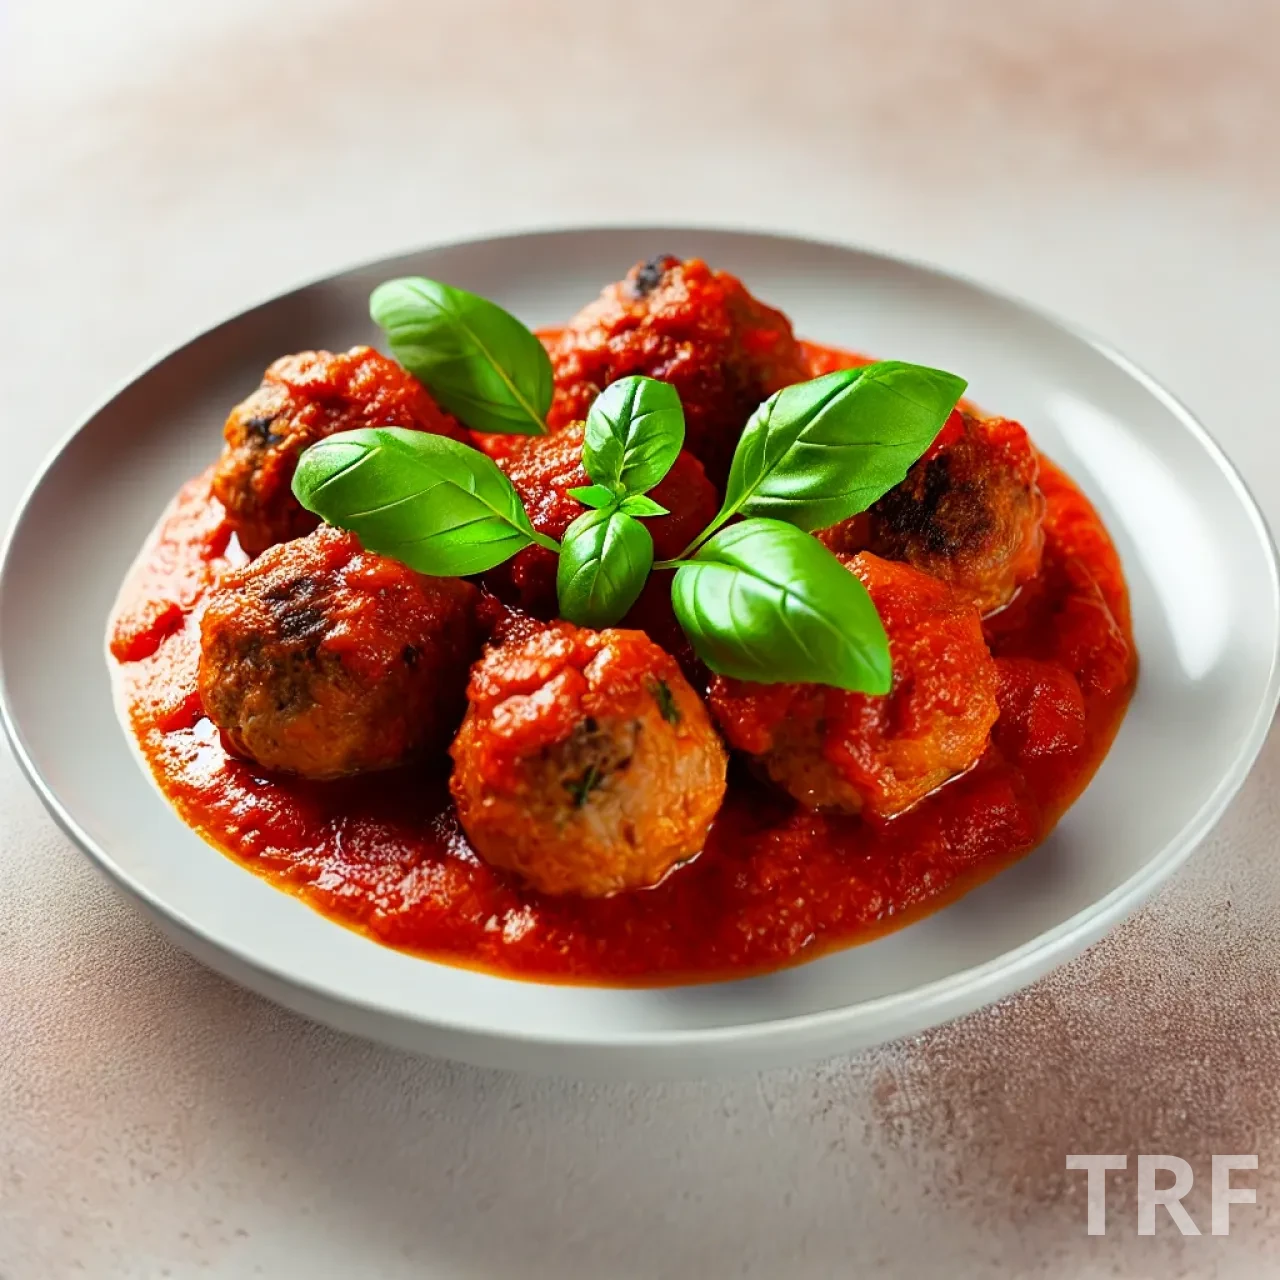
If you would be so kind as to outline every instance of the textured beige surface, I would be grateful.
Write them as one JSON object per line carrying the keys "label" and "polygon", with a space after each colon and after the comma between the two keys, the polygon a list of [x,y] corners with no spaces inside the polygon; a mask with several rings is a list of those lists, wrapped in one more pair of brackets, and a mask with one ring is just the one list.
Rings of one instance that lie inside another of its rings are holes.
{"label": "textured beige surface", "polygon": [[[474,3],[8,0],[0,145],[0,332],[6,394],[0,416],[0,514],[6,516],[41,455],[73,419],[151,353],[263,295],[348,262],[427,241],[523,225],[595,220],[697,220],[812,232],[932,259],[1023,295],[1109,337],[1200,411],[1246,472],[1274,522],[1280,515],[1275,374],[1280,270],[1280,9],[1275,0],[832,3]],[[1278,747],[1274,744],[1217,833],[1156,902],[1082,960],[998,1007],[907,1043],[821,1067],[723,1083],[630,1088],[526,1080],[410,1059],[309,1025],[211,976],[157,937],[58,834],[0,750],[0,1278],[101,1277],[718,1276],[1265,1275],[1280,1272]],[[1232,1236],[1182,1239],[1162,1214],[1154,1239],[1135,1235],[1133,1168],[1138,1151],[1170,1152],[1191,1160],[1200,1181],[1188,1204],[1204,1228],[1211,1152],[1258,1152],[1259,1206],[1236,1208]],[[1127,1151],[1132,1169],[1113,1179],[1110,1234],[1086,1237],[1083,1175],[1064,1172],[1067,1151]]]}

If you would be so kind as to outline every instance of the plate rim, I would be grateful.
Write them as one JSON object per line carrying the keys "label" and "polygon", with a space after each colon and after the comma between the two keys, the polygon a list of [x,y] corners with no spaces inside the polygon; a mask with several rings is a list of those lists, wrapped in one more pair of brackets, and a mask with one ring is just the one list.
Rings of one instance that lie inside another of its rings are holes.
{"label": "plate rim", "polygon": [[[1272,640],[1265,692],[1230,764],[1192,818],[1123,883],[1047,931],[988,960],[909,989],[835,1007],[768,1019],[680,1029],[544,1032],[496,1028],[490,1023],[436,1016],[334,991],[306,976],[263,961],[214,935],[183,911],[169,906],[122,866],[83,829],[35,764],[11,704],[7,658],[0,648],[0,722],[19,767],[55,823],[94,864],[156,918],[269,981],[376,1017],[411,1021],[420,1028],[484,1041],[549,1049],[672,1049],[710,1047],[727,1043],[760,1045],[831,1031],[845,1023],[898,1021],[883,1040],[933,1025],[930,1009],[977,1008],[1074,956],[1150,898],[1214,828],[1248,776],[1265,743],[1280,697],[1280,626]],[[280,290],[247,305],[153,355],[94,403],[54,445],[21,493],[0,546],[0,615],[5,609],[17,537],[37,493],[78,436],[101,412],[160,364],[221,329],[312,286],[408,256],[519,240],[560,238],[597,233],[719,235],[850,252],[885,265],[905,267],[969,289],[1075,338],[1140,385],[1196,440],[1231,487],[1264,551],[1273,610],[1280,619],[1280,552],[1268,520],[1248,484],[1210,430],[1181,399],[1110,342],[1026,299],[930,261],[831,238],[726,224],[605,222],[535,226],[431,242],[343,265]],[[457,967],[422,956],[418,961],[448,969]],[[495,981],[514,981],[492,973]]]}

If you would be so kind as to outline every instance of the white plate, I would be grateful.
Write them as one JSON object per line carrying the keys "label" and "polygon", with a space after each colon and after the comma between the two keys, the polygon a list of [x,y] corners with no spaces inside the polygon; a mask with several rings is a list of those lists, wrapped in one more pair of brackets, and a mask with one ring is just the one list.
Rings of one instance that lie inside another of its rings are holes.
{"label": "white plate", "polygon": [[[11,536],[0,580],[0,707],[18,755],[51,812],[73,838],[186,949],[237,981],[330,1024],[402,1046],[488,1065],[580,1074],[681,1075],[758,1067],[855,1048],[919,1030],[1004,995],[1081,950],[1143,901],[1211,828],[1253,764],[1276,705],[1280,599],[1273,541],[1243,483],[1201,426],[1173,398],[1120,357],[1019,304],[933,270],[846,248],[780,237],[689,229],[606,229],[516,236],[437,248],[341,274],[246,312],[161,360],[86,420],[55,455],[28,496]],[[788,312],[802,336],[961,371],[979,405],[1019,419],[1097,504],[1117,542],[1128,574],[1142,672],[1119,738],[1092,783],[1043,847],[944,911],[895,934],[764,978],[694,987],[623,990],[519,983],[401,955],[340,927],[226,859],[184,826],[143,776],[117,721],[101,647],[105,620],[123,575],[171,493],[217,453],[222,419],[276,355],[308,347],[340,348],[376,338],[365,310],[371,286],[392,275],[424,273],[495,298],[533,325],[559,322],[637,260],[661,252],[699,256],[742,276],[755,293]]]}

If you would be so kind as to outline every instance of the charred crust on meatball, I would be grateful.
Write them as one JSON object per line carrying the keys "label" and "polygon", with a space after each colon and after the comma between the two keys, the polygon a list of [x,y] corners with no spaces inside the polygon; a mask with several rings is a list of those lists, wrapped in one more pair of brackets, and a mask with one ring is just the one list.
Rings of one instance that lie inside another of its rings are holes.
{"label": "charred crust on meatball", "polygon": [[678,264],[679,260],[671,254],[661,254],[651,258],[634,270],[629,281],[630,292],[636,299],[642,299],[648,296],[659,287],[670,269]]}
{"label": "charred crust on meatball", "polygon": [[819,540],[840,554],[868,550],[888,560],[905,561],[945,581],[988,615],[1007,605],[1021,587],[1039,571],[1044,542],[1042,523],[1045,499],[1038,486],[1039,458],[1021,425],[1008,419],[982,418],[968,412],[955,411],[929,450],[912,466],[903,480],[864,512],[818,533]]}
{"label": "charred crust on meatball", "polygon": [[986,495],[980,487],[953,478],[950,458],[944,453],[923,462],[921,471],[913,481],[891,490],[872,507],[872,516],[879,521],[880,535],[885,538],[898,537],[916,539],[931,554],[952,556],[982,544],[992,530],[993,524]]}
{"label": "charred crust on meatball", "polygon": [[328,623],[324,611],[312,603],[319,590],[314,577],[303,575],[273,586],[263,592],[263,599],[270,611],[280,638],[292,642],[299,642],[322,635]]}
{"label": "charred crust on meatball", "polygon": [[249,440],[265,447],[271,447],[280,443],[286,438],[283,434],[277,434],[271,428],[277,420],[278,414],[255,415],[243,421],[243,426]]}
{"label": "charred crust on meatball", "polygon": [[310,606],[288,607],[280,611],[278,617],[278,630],[282,639],[296,641],[318,636],[325,631],[327,624],[326,616],[322,610]]}

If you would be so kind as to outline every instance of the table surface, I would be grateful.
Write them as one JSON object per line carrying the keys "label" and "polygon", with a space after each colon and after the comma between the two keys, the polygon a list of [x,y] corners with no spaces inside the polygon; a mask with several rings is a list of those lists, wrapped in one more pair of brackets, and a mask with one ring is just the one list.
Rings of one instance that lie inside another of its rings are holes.
{"label": "table surface", "polygon": [[[5,520],[43,454],[79,415],[155,352],[262,297],[355,260],[500,228],[594,221],[697,221],[807,232],[934,261],[1021,295],[1110,339],[1185,398],[1226,445],[1274,522],[1280,515],[1275,377],[1280,276],[1280,5],[1249,2],[946,0],[795,0],[785,6],[655,0],[643,6],[512,0],[281,0],[273,5],[13,0],[0,13],[0,341],[5,349],[0,514]],[[160,938],[58,833],[0,748],[0,1278],[305,1275],[316,1277],[1007,1275],[1258,1275],[1278,1266],[1280,879],[1275,872],[1280,745],[1274,740],[1221,826],[1157,900],[1078,961],[1002,1004],[912,1040],[815,1067],[719,1082],[637,1087],[527,1079],[412,1058],[316,1027],[214,977]],[[1147,1151],[1185,1157],[1198,1177],[1187,1203],[1206,1235],[1183,1238],[1162,1212],[1153,1238],[1135,1234],[1136,1155]],[[1236,1207],[1229,1237],[1207,1234],[1210,1155],[1258,1153],[1258,1205]],[[1086,1236],[1084,1175],[1064,1170],[1067,1152],[1126,1152],[1130,1169],[1112,1179],[1108,1235]]]}

